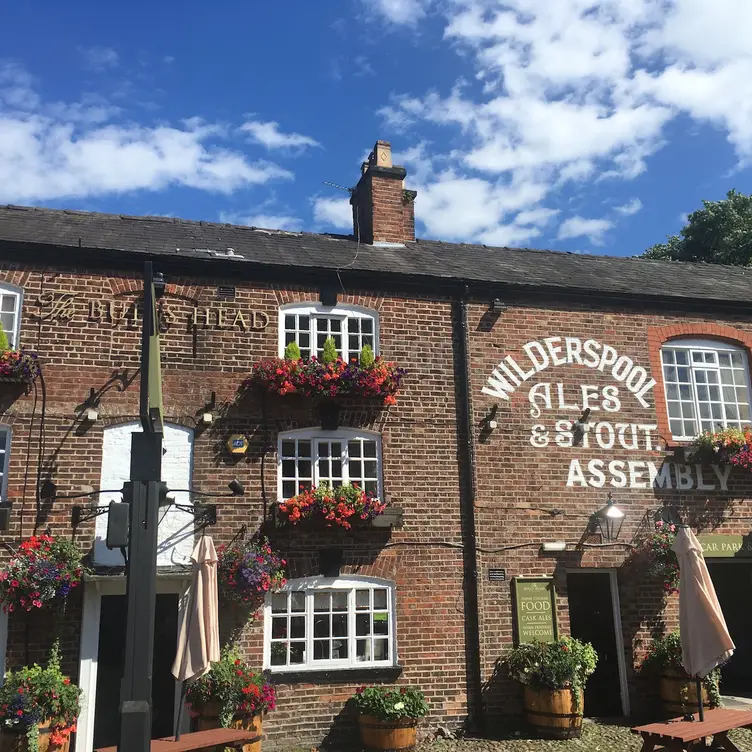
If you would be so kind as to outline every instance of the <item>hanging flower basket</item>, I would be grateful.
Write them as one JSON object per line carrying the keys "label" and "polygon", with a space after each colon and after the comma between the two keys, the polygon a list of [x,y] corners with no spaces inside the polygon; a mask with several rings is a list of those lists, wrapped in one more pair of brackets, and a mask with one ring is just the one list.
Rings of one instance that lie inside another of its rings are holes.
{"label": "hanging flower basket", "polygon": [[355,485],[347,484],[334,488],[325,483],[321,483],[318,488],[305,491],[280,503],[278,509],[280,518],[293,526],[306,522],[319,523],[326,527],[340,527],[347,530],[355,526],[367,524],[376,517],[384,513],[387,504]]}
{"label": "hanging flower basket", "polygon": [[[28,752],[36,752],[43,747],[47,749],[67,749],[70,734],[76,731],[76,723],[80,710],[81,690],[61,673],[59,647],[55,643],[46,667],[35,665],[8,672],[0,689],[0,726],[3,736],[12,735],[19,742],[24,735]],[[17,743],[14,748],[23,750],[23,745]]]}
{"label": "hanging flower basket", "polygon": [[676,525],[657,521],[655,525],[656,530],[643,541],[640,551],[648,557],[648,574],[661,580],[665,595],[670,595],[679,591],[680,573],[678,560],[672,546],[676,538]]}
{"label": "hanging flower basket", "polygon": [[692,459],[708,464],[729,465],[742,468],[752,473],[752,429],[748,428],[741,429],[733,428],[728,428],[715,432],[706,431],[700,434],[689,446],[689,452]]}
{"label": "hanging flower basket", "polygon": [[35,352],[28,350],[23,349],[19,350],[6,350],[0,353],[0,382],[15,383],[33,382],[39,374],[38,356]]}
{"label": "hanging flower basket", "polygon": [[56,600],[65,599],[73,588],[80,584],[83,571],[80,552],[71,541],[46,535],[30,537],[21,544],[16,555],[0,573],[0,599],[6,612],[21,610],[29,612],[38,609]]}
{"label": "hanging flower basket", "polygon": [[286,585],[284,568],[287,562],[274,552],[267,540],[250,539],[245,541],[236,542],[220,547],[218,553],[218,577],[221,594],[227,600],[242,604],[251,604],[262,598],[266,592],[275,590]]}
{"label": "hanging flower basket", "polygon": [[380,400],[385,405],[394,405],[405,373],[405,369],[377,358],[367,365],[354,361],[347,363],[338,358],[332,362],[322,362],[313,357],[306,360],[272,359],[253,364],[251,376],[243,382],[243,388],[257,386],[270,393],[282,396],[297,394],[306,397],[318,397],[331,398],[347,396]]}

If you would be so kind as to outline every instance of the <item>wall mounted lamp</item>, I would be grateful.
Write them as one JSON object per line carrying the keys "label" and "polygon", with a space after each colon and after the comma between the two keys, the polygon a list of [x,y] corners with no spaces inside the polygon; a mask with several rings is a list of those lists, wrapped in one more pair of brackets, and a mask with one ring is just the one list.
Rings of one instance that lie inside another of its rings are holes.
{"label": "wall mounted lamp", "polygon": [[210,412],[203,412],[200,417],[200,423],[204,425],[209,425],[213,422],[214,418],[213,414]]}
{"label": "wall mounted lamp", "polygon": [[84,421],[91,423],[96,422],[99,418],[99,413],[97,409],[93,408],[89,408],[84,411],[83,416]]}
{"label": "wall mounted lamp", "polygon": [[612,542],[618,539],[623,522],[626,514],[618,508],[609,491],[606,505],[592,516],[591,520],[598,529],[604,541]]}
{"label": "wall mounted lamp", "polygon": [[338,296],[337,289],[333,287],[321,287],[319,296],[321,305],[328,307],[336,306],[338,301]]}
{"label": "wall mounted lamp", "polygon": [[490,310],[492,313],[499,314],[506,310],[507,306],[500,298],[493,298],[490,304]]}
{"label": "wall mounted lamp", "polygon": [[551,541],[547,542],[543,542],[541,547],[543,552],[562,552],[566,551],[567,545],[566,541]]}

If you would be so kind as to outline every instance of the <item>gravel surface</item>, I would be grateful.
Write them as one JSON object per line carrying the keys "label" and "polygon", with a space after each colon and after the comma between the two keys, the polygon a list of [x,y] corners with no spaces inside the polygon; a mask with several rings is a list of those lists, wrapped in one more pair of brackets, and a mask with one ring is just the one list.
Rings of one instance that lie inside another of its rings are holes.
{"label": "gravel surface", "polygon": [[[575,740],[557,741],[525,738],[521,735],[501,740],[475,739],[443,739],[419,744],[416,748],[416,752],[546,752],[550,751],[567,752],[640,752],[641,740],[629,732],[629,727],[585,721],[582,738]],[[734,730],[728,735],[742,752],[752,752],[752,730]],[[320,752],[315,748],[291,747],[279,752]],[[360,748],[355,744],[350,752],[360,752]]]}

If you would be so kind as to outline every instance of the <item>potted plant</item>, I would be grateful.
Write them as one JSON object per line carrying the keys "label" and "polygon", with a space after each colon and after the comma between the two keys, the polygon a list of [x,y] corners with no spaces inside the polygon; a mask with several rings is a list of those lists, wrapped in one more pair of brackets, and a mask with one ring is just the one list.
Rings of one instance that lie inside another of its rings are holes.
{"label": "potted plant", "polygon": [[597,662],[597,654],[592,645],[570,637],[564,637],[552,643],[535,642],[514,648],[504,657],[503,661],[511,677],[524,685],[526,717],[530,725],[543,736],[551,738],[568,739],[580,737],[584,705],[584,688],[588,677],[594,672]]}
{"label": "potted plant", "polygon": [[414,687],[371,686],[359,688],[349,701],[358,715],[358,724],[361,742],[367,750],[412,750],[416,743],[416,734],[418,722],[429,710],[423,693]]}
{"label": "potted plant", "polygon": [[649,564],[647,573],[661,580],[664,594],[667,596],[679,591],[680,573],[678,559],[672,547],[676,537],[676,526],[659,520],[655,524],[655,531],[648,536],[642,543],[641,550],[646,554]]}
{"label": "potted plant", "polygon": [[39,375],[38,357],[35,352],[23,349],[15,350],[11,349],[5,332],[0,326],[0,381],[9,382],[31,382]]}
{"label": "potted plant", "polygon": [[752,473],[752,429],[745,427],[744,429],[728,428],[717,431],[704,431],[692,442],[688,448],[691,460],[711,464],[724,464],[742,468]]}
{"label": "potted plant", "polygon": [[274,688],[261,673],[252,671],[233,649],[223,651],[220,660],[212,664],[209,672],[188,686],[186,690],[186,699],[190,707],[191,716],[195,719],[198,730],[217,728],[239,728],[255,731],[258,737],[243,747],[244,752],[261,752],[262,715],[276,706],[276,696]]}
{"label": "potted plant", "polygon": [[326,527],[340,527],[347,530],[354,526],[367,523],[385,511],[388,505],[355,485],[344,484],[335,488],[323,481],[316,489],[307,490],[279,503],[278,511],[280,519],[292,525],[307,521],[317,522]]}
{"label": "potted plant", "polygon": [[55,643],[46,667],[35,665],[8,672],[0,689],[0,724],[3,748],[19,752],[45,752],[55,750],[68,752],[70,734],[76,730],[76,723],[80,709],[81,690],[61,673],[59,649]]}
{"label": "potted plant", "polygon": [[[682,663],[682,651],[680,633],[677,631],[653,640],[639,668],[640,675],[650,677],[653,681],[658,678],[660,695],[664,711],[669,717],[673,717],[696,711],[698,703],[696,680],[687,676]],[[703,705],[709,708],[719,707],[720,703],[719,687],[721,672],[717,667],[701,683],[701,689]]]}
{"label": "potted plant", "polygon": [[220,591],[223,597],[229,601],[245,605],[252,604],[262,599],[266,592],[283,587],[286,583],[284,568],[287,562],[273,551],[267,539],[250,539],[221,546],[218,551],[218,575]]}
{"label": "potted plant", "polygon": [[65,599],[73,588],[80,584],[84,568],[81,561],[81,555],[75,544],[70,541],[45,535],[33,536],[22,543],[15,555],[0,573],[0,599],[6,612],[21,610],[29,612],[42,607],[56,600]]}

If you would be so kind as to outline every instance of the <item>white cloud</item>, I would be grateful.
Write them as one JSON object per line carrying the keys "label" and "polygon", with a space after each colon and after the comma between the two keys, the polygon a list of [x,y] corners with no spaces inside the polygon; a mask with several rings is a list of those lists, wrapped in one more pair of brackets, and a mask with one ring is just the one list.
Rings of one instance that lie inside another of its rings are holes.
{"label": "white cloud", "polygon": [[301,219],[295,216],[283,214],[257,213],[244,214],[242,213],[232,213],[222,212],[220,215],[220,221],[232,224],[249,226],[266,229],[274,229],[290,231],[298,231],[302,229],[303,223]]}
{"label": "white cloud", "polygon": [[318,225],[326,226],[344,230],[352,231],[353,227],[353,216],[352,209],[348,198],[331,198],[318,196],[313,198],[312,202],[313,206],[314,221]]}
{"label": "white cloud", "polygon": [[317,141],[310,137],[296,133],[282,133],[279,129],[279,123],[272,121],[265,122],[259,121],[249,121],[240,126],[240,131],[246,133],[252,142],[262,145],[268,149],[302,149],[321,146]]}
{"label": "white cloud", "polygon": [[101,72],[119,66],[119,57],[117,52],[112,48],[101,46],[93,46],[91,47],[78,47],[77,49],[83,60],[86,67],[94,71]]}
{"label": "white cloud", "polygon": [[564,240],[579,237],[587,237],[594,245],[602,245],[605,233],[614,225],[611,221],[604,219],[592,219],[575,216],[566,220],[560,225],[558,234],[557,236],[559,240]]}
{"label": "white cloud", "polygon": [[369,11],[379,14],[394,24],[411,26],[415,24],[425,16],[425,8],[428,0],[363,0]]}
{"label": "white cloud", "polygon": [[614,207],[614,211],[623,216],[630,216],[636,214],[643,208],[643,204],[639,198],[633,198],[625,204]]}
{"label": "white cloud", "polygon": [[[447,0],[443,3],[419,2],[410,17],[405,9],[413,2],[393,0],[394,7],[381,12],[396,23],[409,23],[429,13],[444,26],[444,39],[470,66],[474,81],[457,80],[450,90],[398,93],[378,110],[386,125],[409,138],[425,132],[426,123],[444,129],[453,148],[433,155],[432,164],[441,168],[421,177],[416,211],[428,230],[437,230],[470,240],[481,240],[498,228],[499,236],[515,235],[525,223],[514,220],[494,202],[502,186],[515,186],[519,194],[528,181],[534,188],[528,210],[541,209],[560,192],[585,181],[629,181],[645,171],[651,156],[666,144],[667,124],[683,116],[691,118],[690,128],[706,122],[724,131],[742,164],[752,164],[752,4],[747,0],[602,0]],[[583,220],[580,216],[562,224],[564,236],[585,226],[587,236],[601,241],[610,227],[608,220]],[[487,219],[454,187],[463,185],[475,199],[488,201]],[[614,210],[626,217],[639,209],[636,199]]]}
{"label": "white cloud", "polygon": [[138,190],[161,190],[172,185],[225,193],[244,187],[292,177],[291,173],[268,161],[251,161],[242,153],[224,146],[225,127],[191,118],[178,127],[165,124],[153,127],[110,121],[120,110],[97,98],[87,98],[77,103],[44,103],[34,91],[32,79],[19,67],[0,68],[0,202],[34,202],[66,197],[81,197]]}

